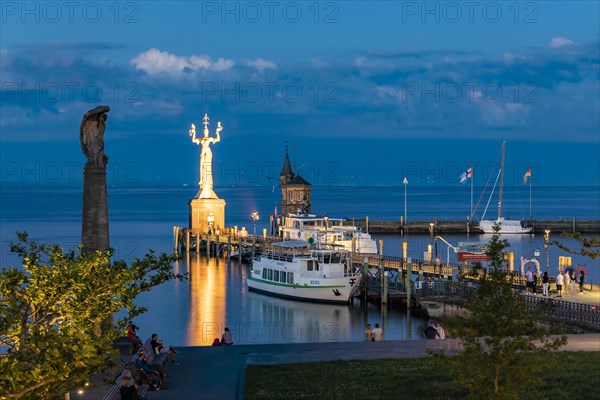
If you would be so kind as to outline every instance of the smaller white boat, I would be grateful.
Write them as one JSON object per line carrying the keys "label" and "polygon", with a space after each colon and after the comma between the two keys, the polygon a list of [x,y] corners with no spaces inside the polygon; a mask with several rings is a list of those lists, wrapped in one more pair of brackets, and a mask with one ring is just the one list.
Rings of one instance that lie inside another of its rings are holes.
{"label": "smaller white boat", "polygon": [[378,254],[376,242],[368,232],[363,232],[357,226],[344,225],[345,220],[342,218],[335,218],[306,213],[290,213],[285,218],[285,223],[279,229],[281,237],[285,240],[300,240],[338,245],[349,251],[353,251],[353,238],[354,240],[354,252],[362,254]]}
{"label": "smaller white boat", "polygon": [[479,228],[486,234],[490,233],[494,233],[493,227],[495,223],[500,225],[500,234],[526,234],[531,232],[533,228],[529,227],[523,226],[522,221],[518,220],[507,220],[502,218],[495,220],[483,220],[479,222]]}
{"label": "smaller white boat", "polygon": [[[502,142],[501,164],[496,181],[500,179],[499,188],[498,213],[498,218],[495,220],[485,220],[484,218],[487,211],[487,205],[484,211],[482,219],[479,223],[479,227],[485,234],[494,233],[494,225],[499,223],[499,234],[525,234],[530,233],[534,228],[530,226],[526,226],[521,220],[506,220],[505,218],[501,217],[502,213],[503,179],[504,175],[504,166],[506,142]],[[492,198],[496,184],[496,182],[489,197]]]}
{"label": "smaller white boat", "polygon": [[249,290],[279,297],[310,301],[337,303],[347,303],[360,284],[361,274],[353,272],[349,252],[336,246],[316,245],[303,241],[290,241],[276,242],[268,245],[263,253],[255,259],[251,273],[247,280]]}

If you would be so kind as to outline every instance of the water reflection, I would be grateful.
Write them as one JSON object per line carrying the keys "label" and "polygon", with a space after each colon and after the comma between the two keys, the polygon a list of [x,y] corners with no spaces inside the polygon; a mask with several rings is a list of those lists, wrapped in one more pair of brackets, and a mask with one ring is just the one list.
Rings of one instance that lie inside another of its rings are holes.
{"label": "water reflection", "polygon": [[[193,254],[185,258],[175,266],[181,272],[189,272],[189,306],[180,301],[180,307],[187,307],[188,319],[182,344],[192,346],[211,345],[215,337],[220,337],[226,325],[231,329],[235,343],[252,344],[303,342],[350,341],[362,341],[364,328],[367,323],[382,325],[386,339],[402,339],[419,338],[424,322],[423,318],[412,316],[406,317],[406,311],[395,307],[383,308],[373,304],[364,305],[359,302],[348,305],[319,304],[281,299],[248,291],[246,285],[247,266],[239,264],[235,261],[217,260]],[[162,331],[176,328],[165,326]]]}
{"label": "water reflection", "polygon": [[224,322],[226,317],[227,286],[227,276],[222,267],[220,270],[215,259],[201,258],[201,255],[187,254],[186,261],[186,268],[189,274],[190,297],[189,316],[189,322],[187,326],[186,344],[194,346],[212,344],[213,338],[221,336]]}

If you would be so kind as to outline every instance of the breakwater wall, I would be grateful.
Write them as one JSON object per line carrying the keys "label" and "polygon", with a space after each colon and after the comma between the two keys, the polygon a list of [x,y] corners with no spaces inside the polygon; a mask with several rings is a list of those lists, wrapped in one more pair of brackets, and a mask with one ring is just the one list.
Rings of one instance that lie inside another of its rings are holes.
{"label": "breakwater wall", "polygon": [[[404,224],[400,221],[375,221],[369,220],[369,233],[376,234],[400,234],[404,233],[419,234],[430,234],[431,223],[434,223],[434,234],[467,234],[467,225],[465,221],[410,221]],[[550,229],[554,233],[561,233],[566,232],[571,233],[576,232],[584,234],[600,234],[600,220],[582,220],[573,219],[569,220],[533,220],[533,232],[543,234],[546,229]],[[483,233],[478,227],[475,221],[469,228],[469,233]],[[355,226],[366,228],[366,219],[354,219]]]}

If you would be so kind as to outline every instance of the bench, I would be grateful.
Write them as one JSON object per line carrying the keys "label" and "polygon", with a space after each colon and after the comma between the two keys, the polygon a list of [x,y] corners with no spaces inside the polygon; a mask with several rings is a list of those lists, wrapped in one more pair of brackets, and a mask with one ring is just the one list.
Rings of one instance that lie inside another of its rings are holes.
{"label": "bench", "polygon": [[[120,389],[123,383],[123,379],[125,376],[129,376],[133,382],[133,378],[130,370],[124,369],[122,373],[116,379],[114,384],[109,391],[103,398],[103,400],[120,400],[121,396],[120,395]],[[146,395],[149,388],[148,384],[144,384],[137,389],[137,393],[140,398],[146,398]]]}
{"label": "bench", "polygon": [[[148,357],[150,365],[151,364],[159,365],[164,367],[167,364],[168,356],[166,353],[159,354],[155,354],[154,350],[152,347],[150,338],[148,339],[141,348],[145,353]],[[134,355],[134,361],[137,359]]]}
{"label": "bench", "polygon": [[[108,392],[102,400],[120,400],[120,388],[122,385],[123,377],[128,376],[133,379],[130,369],[124,368],[124,369],[117,379],[116,378],[115,383]],[[152,349],[150,343],[152,339],[148,339],[144,345],[133,355],[131,361],[135,366],[135,362],[138,360],[140,351],[145,350],[146,346],[150,348],[150,352],[147,354],[152,354]],[[148,390],[149,386],[145,384],[138,388],[138,395],[143,398]]]}

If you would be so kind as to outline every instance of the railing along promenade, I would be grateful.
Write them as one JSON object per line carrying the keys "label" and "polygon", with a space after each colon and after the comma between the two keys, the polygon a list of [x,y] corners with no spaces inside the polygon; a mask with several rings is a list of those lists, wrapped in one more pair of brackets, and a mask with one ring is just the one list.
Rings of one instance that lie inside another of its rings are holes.
{"label": "railing along promenade", "polygon": [[[421,274],[426,277],[432,276],[439,277],[445,276],[450,277],[454,276],[454,271],[457,271],[459,276],[467,274],[472,274],[474,271],[472,264],[452,264],[437,262],[432,262],[428,260],[412,259],[411,266],[412,274]],[[389,270],[396,270],[402,272],[407,272],[408,268],[408,259],[396,256],[381,256],[377,254],[355,254],[352,257],[353,265],[361,265],[366,261],[370,267],[383,268]],[[526,282],[526,276],[519,271],[512,271],[513,275],[513,285],[525,287]],[[550,283],[555,283],[556,278],[552,275],[549,279]],[[484,268],[478,270],[479,275],[484,275]],[[538,276],[539,285],[541,288],[541,272]]]}
{"label": "railing along promenade", "polygon": [[[554,322],[565,322],[600,331],[600,311],[597,306],[588,304],[577,303],[538,295],[524,294],[515,291],[515,296],[524,300],[529,310],[540,310],[543,317],[551,320]],[[442,281],[436,282],[424,282],[421,290],[416,292],[420,299],[448,301],[458,304],[462,302],[465,295],[472,293],[476,287],[476,283],[472,282],[467,283]]]}

